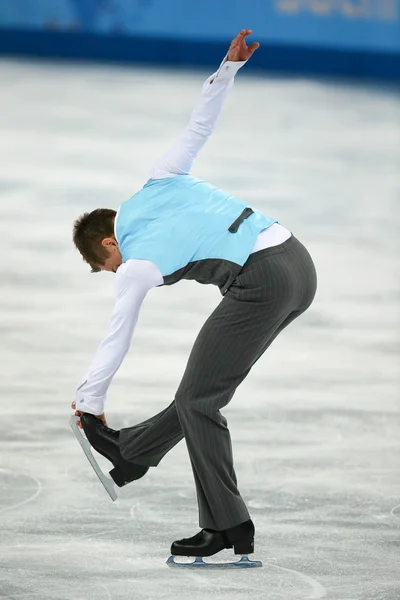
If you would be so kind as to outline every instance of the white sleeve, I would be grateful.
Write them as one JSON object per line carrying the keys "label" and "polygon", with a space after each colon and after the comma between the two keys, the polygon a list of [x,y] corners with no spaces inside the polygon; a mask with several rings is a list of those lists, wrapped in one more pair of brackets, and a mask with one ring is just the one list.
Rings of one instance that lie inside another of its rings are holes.
{"label": "white sleeve", "polygon": [[124,263],[118,268],[115,279],[116,298],[108,333],[101,343],[90,367],[77,390],[75,400],[77,410],[97,415],[103,414],[107,390],[114,375],[120,366],[130,346],[133,334],[138,318],[140,307],[148,291],[153,287],[163,284],[163,276],[155,264],[146,260],[131,259]]}
{"label": "white sleeve", "polygon": [[233,83],[235,74],[247,61],[237,62],[223,60],[218,71],[207,79],[203,86],[201,97],[190,118],[189,124],[175,140],[170,148],[154,165],[151,171],[151,178],[159,179],[189,174],[194,160],[215,128],[216,124]]}

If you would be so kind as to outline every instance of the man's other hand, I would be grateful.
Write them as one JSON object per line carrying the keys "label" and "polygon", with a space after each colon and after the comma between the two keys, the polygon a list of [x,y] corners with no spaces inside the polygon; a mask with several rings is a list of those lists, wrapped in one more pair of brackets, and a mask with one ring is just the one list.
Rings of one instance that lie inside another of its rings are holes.
{"label": "man's other hand", "polygon": [[245,37],[252,34],[252,30],[247,30],[243,29],[233,40],[228,51],[227,61],[247,61],[259,47],[261,45],[257,42],[253,42],[250,46],[247,46]]}
{"label": "man's other hand", "polygon": [[[76,405],[75,401],[74,401],[71,406],[72,409],[75,410],[74,416],[80,417],[84,413],[81,411],[76,410]],[[107,426],[106,418],[104,413],[100,415],[94,415],[103,422],[103,424]],[[77,426],[81,428],[82,428],[80,421],[77,421]]]}

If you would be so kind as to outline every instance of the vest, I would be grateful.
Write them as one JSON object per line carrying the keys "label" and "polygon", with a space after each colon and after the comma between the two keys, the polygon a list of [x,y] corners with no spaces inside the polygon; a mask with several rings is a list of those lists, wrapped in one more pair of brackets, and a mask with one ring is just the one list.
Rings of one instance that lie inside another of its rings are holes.
{"label": "vest", "polygon": [[203,181],[188,175],[159,179],[150,179],[140,191],[120,206],[116,221],[115,232],[123,262],[132,259],[145,259],[155,263],[163,276],[165,285],[170,285],[182,279],[193,279],[201,283],[218,285],[222,294],[226,292],[248,258],[260,232],[277,222],[242,201]]}

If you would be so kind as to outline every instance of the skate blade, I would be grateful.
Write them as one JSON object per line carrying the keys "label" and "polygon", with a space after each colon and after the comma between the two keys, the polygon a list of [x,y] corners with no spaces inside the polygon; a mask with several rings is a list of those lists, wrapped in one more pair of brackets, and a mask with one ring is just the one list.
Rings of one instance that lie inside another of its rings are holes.
{"label": "skate blade", "polygon": [[91,447],[89,442],[83,434],[77,423],[79,421],[79,417],[73,416],[70,419],[70,424],[75,436],[83,450],[88,460],[100,481],[110,497],[114,502],[118,497],[114,487],[114,482],[110,478],[106,477],[95,459],[91,451]]}
{"label": "skate blade", "polygon": [[166,563],[169,567],[174,568],[187,568],[194,569],[192,568],[209,569],[236,569],[251,568],[262,567],[263,565],[261,561],[257,561],[251,560],[247,556],[243,555],[241,559],[235,562],[221,563],[208,563],[204,562],[203,558],[196,557],[193,563],[180,563],[175,561],[176,556],[170,556]]}

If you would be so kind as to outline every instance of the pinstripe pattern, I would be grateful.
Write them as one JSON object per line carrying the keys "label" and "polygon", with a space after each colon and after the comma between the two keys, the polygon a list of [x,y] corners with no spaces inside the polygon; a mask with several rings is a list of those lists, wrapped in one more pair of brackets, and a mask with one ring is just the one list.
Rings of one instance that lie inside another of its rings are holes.
{"label": "pinstripe pattern", "polygon": [[258,359],[282,330],[310,306],[316,292],[316,275],[313,263],[306,249],[293,235],[289,240],[278,246],[266,249],[251,255],[220,304],[202,327],[191,352],[186,369],[173,403],[161,413],[141,424],[121,431],[121,451],[125,459],[141,464],[155,466],[168,451],[181,439],[185,437],[195,479],[198,500],[200,527],[220,530],[235,526],[249,518],[249,513],[239,493],[233,463],[231,441],[227,422],[219,410],[229,403],[236,389]]}

